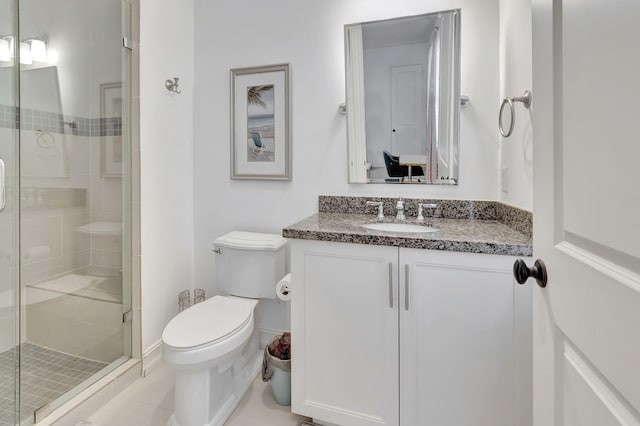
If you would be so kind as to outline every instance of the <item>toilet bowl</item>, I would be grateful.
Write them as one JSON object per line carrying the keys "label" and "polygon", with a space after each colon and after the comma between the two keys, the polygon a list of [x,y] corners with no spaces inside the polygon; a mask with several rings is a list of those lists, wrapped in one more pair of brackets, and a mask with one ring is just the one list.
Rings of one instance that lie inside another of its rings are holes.
{"label": "toilet bowl", "polygon": [[204,362],[220,364],[219,360],[240,349],[247,343],[254,329],[253,311],[258,303],[257,300],[220,296],[216,296],[182,312],[169,323],[163,333],[163,354],[166,362],[176,367],[197,365]]}
{"label": "toilet bowl", "polygon": [[164,360],[176,371],[176,378],[174,412],[167,424],[173,426],[222,426],[260,371],[262,363],[262,352],[259,346],[259,338],[255,323],[254,312],[261,298],[275,298],[275,283],[284,276],[286,240],[278,235],[234,231],[216,239],[214,243],[217,288],[229,295],[212,297],[185,310],[172,319],[165,328],[162,335]]}
{"label": "toilet bowl", "polygon": [[259,372],[261,363],[258,338],[254,328],[254,310],[258,303],[257,300],[220,296],[216,296],[179,313],[167,326],[162,334],[164,360],[176,370],[176,392],[175,411],[168,424],[173,426],[220,425],[227,419],[248,387]]}

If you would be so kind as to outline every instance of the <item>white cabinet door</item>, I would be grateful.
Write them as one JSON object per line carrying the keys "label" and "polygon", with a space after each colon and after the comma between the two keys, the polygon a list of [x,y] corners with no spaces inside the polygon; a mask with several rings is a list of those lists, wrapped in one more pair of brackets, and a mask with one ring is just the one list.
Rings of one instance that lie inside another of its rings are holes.
{"label": "white cabinet door", "polygon": [[397,248],[297,240],[290,240],[292,257],[292,400],[292,411],[323,421],[344,426],[384,425],[399,425],[398,372]]}
{"label": "white cabinet door", "polygon": [[531,288],[519,286],[514,283],[511,270],[514,258],[507,256],[463,254],[400,248],[400,271],[400,419],[403,426],[522,426],[531,424]]}

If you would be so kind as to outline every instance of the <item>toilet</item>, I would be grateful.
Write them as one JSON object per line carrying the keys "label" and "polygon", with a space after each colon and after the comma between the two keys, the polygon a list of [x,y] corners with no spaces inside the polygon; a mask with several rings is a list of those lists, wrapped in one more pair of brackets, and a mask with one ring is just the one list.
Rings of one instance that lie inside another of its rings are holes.
{"label": "toilet", "polygon": [[215,296],[185,310],[172,319],[165,328],[162,335],[164,360],[176,371],[176,379],[174,412],[167,424],[173,426],[221,426],[228,418],[261,369],[262,359],[258,333],[255,325],[254,312],[260,299],[275,299],[275,284],[285,275],[286,241],[280,235],[234,231],[217,238],[214,242],[215,270],[215,284],[221,295]]}

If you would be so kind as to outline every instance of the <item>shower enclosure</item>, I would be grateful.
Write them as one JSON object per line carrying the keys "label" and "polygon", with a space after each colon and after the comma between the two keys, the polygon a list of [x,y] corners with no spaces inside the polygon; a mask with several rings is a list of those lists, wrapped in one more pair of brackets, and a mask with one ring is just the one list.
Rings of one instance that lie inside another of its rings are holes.
{"label": "shower enclosure", "polygon": [[132,3],[120,0],[0,0],[0,425],[33,424],[131,357],[131,197]]}

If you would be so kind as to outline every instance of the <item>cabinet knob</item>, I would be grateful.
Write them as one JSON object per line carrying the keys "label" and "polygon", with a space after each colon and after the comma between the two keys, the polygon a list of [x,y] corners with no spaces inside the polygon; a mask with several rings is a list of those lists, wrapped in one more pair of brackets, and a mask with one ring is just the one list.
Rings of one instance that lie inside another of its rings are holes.
{"label": "cabinet knob", "polygon": [[517,259],[514,263],[513,270],[514,277],[519,284],[523,284],[531,277],[535,278],[537,283],[541,288],[545,288],[547,284],[547,272],[545,264],[542,260],[538,259],[534,262],[534,266],[530,267],[526,265],[525,261],[521,259]]}

